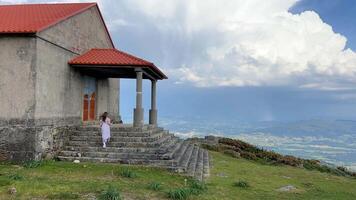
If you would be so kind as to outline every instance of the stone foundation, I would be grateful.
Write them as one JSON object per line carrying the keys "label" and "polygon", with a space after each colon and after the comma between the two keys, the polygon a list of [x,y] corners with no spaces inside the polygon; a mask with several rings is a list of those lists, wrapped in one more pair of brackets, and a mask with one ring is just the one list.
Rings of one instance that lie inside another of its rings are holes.
{"label": "stone foundation", "polygon": [[32,121],[30,120],[1,120],[0,125],[0,161],[4,161],[6,160],[18,162],[29,160],[51,159],[57,154],[68,140],[70,132],[78,127],[81,119],[75,118],[70,119],[44,119]]}

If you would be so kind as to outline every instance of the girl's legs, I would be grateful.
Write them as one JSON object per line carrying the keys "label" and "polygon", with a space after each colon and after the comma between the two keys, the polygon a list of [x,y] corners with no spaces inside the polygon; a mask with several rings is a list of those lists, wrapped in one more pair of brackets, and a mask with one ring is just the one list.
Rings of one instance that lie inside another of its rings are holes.
{"label": "girl's legs", "polygon": [[106,143],[107,141],[103,139],[103,148],[106,148]]}

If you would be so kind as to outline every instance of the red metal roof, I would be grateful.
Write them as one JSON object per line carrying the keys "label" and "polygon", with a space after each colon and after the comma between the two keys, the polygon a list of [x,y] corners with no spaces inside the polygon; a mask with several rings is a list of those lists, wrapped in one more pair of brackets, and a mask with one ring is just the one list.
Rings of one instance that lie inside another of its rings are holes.
{"label": "red metal roof", "polygon": [[149,68],[158,74],[162,79],[166,79],[167,78],[165,74],[161,71],[152,63],[145,60],[116,49],[92,49],[87,52],[79,56],[78,56],[71,60],[69,62],[70,65],[82,65],[89,66],[87,65],[116,66],[131,66],[144,67]]}
{"label": "red metal roof", "polygon": [[[0,34],[18,34],[20,33],[33,34],[43,30],[62,21],[82,12],[92,7],[98,5],[95,3],[63,3],[59,4],[25,4],[3,5],[0,6]],[[111,37],[107,29],[99,8],[98,9],[99,13],[112,44],[113,44]]]}

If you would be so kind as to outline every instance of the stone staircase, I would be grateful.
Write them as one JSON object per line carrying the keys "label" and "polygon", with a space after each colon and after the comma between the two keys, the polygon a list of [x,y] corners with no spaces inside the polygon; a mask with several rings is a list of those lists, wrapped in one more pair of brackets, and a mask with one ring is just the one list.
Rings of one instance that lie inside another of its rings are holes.
{"label": "stone staircase", "polygon": [[111,138],[106,148],[102,148],[102,140],[99,126],[89,125],[78,127],[72,132],[68,141],[63,150],[59,152],[58,159],[68,161],[79,160],[83,162],[98,162],[119,163],[139,165],[146,165],[165,168],[176,172],[183,173],[196,179],[202,181],[209,175],[209,156],[208,151],[175,136],[162,128],[147,125],[141,128],[135,128],[131,126],[119,125],[115,125],[111,127]]}

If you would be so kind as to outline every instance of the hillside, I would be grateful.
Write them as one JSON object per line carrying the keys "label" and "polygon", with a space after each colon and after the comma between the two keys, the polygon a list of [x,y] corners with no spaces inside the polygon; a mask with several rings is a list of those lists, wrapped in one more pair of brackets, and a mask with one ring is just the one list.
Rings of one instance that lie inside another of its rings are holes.
{"label": "hillside", "polygon": [[[99,199],[104,192],[110,192],[109,185],[113,191],[118,191],[123,199],[170,199],[168,194],[179,193],[183,191],[192,191],[187,199],[198,200],[229,199],[356,199],[356,179],[349,177],[339,176],[328,173],[285,165],[268,164],[243,158],[236,158],[224,153],[211,151],[212,161],[211,175],[206,184],[196,186],[191,180],[185,181],[185,177],[163,170],[136,166],[131,166],[116,164],[88,163],[81,163],[77,164],[68,162],[49,161],[39,162],[29,162],[24,165],[0,164],[0,199]],[[11,195],[8,190],[12,187],[16,188],[16,194]],[[278,191],[285,186],[291,187],[291,191]]]}

